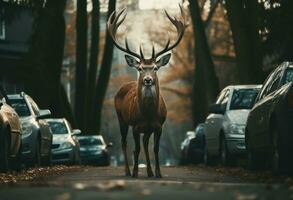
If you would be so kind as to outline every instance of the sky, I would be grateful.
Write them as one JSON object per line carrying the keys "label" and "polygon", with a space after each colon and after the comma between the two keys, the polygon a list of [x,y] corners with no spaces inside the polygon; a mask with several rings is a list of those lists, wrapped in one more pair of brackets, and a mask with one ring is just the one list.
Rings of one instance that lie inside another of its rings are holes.
{"label": "sky", "polygon": [[157,9],[178,8],[178,4],[183,2],[181,1],[183,0],[139,0],[139,8],[142,9]]}

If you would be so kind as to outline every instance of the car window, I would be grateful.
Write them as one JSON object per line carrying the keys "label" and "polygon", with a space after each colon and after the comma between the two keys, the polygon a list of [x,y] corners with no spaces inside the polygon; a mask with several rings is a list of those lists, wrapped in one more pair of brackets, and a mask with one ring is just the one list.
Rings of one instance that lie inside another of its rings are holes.
{"label": "car window", "polygon": [[285,72],[285,77],[284,84],[289,83],[287,82],[292,82],[293,80],[293,68],[287,68]]}
{"label": "car window", "polygon": [[257,95],[259,90],[257,89],[252,88],[250,89],[235,89],[233,93],[230,106],[230,110],[245,109],[250,109],[253,107],[255,99]]}
{"label": "car window", "polygon": [[32,98],[28,97],[28,100],[31,105],[32,109],[34,113],[34,114],[38,116],[39,114],[39,109],[37,105]]}
{"label": "car window", "polygon": [[281,80],[281,76],[280,72],[278,72],[275,76],[273,81],[272,79],[272,83],[271,83],[269,88],[267,94],[271,93],[276,90],[279,86],[280,80]]}
{"label": "car window", "polygon": [[262,88],[258,98],[256,99],[258,100],[262,99],[265,95],[266,97],[266,95],[268,91],[272,80],[274,79],[275,75],[275,71],[271,73],[265,81]]}
{"label": "car window", "polygon": [[53,134],[68,134],[68,131],[64,122],[60,122],[50,121],[48,123],[50,126],[51,130]]}
{"label": "car window", "polygon": [[216,104],[220,104],[220,103],[223,99],[225,96],[225,94],[227,90],[223,90],[219,95],[217,99]]}
{"label": "car window", "polygon": [[23,98],[19,99],[10,99],[10,101],[11,105],[20,117],[26,117],[31,115],[29,108],[27,104]]}
{"label": "car window", "polygon": [[229,100],[230,91],[228,88],[221,102],[220,103],[224,109],[225,108],[227,107],[227,104]]}

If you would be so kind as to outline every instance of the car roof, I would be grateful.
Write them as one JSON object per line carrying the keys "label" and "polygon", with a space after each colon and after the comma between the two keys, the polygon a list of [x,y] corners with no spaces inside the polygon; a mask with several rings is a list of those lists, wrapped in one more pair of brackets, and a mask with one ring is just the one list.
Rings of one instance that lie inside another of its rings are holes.
{"label": "car roof", "polygon": [[49,118],[45,120],[48,122],[64,122],[64,118]]}
{"label": "car roof", "polygon": [[20,94],[9,94],[7,95],[9,99],[23,99],[24,97]]}
{"label": "car roof", "polygon": [[225,89],[229,89],[227,88],[232,89],[252,89],[257,88],[255,89],[259,89],[263,86],[260,84],[252,84],[250,85],[230,85],[224,88]]}
{"label": "car roof", "polygon": [[90,138],[103,139],[103,136],[101,135],[84,135],[82,136],[78,136],[79,139],[85,139]]}

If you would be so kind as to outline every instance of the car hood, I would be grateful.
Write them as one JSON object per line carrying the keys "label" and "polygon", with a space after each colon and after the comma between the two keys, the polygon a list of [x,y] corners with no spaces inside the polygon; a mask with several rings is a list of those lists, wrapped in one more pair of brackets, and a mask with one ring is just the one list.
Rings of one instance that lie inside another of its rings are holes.
{"label": "car hood", "polygon": [[87,151],[93,151],[104,150],[106,148],[105,145],[84,145],[80,147],[80,151],[86,152]]}
{"label": "car hood", "polygon": [[58,143],[62,142],[69,141],[69,137],[68,134],[63,134],[59,135],[53,135],[53,143]]}
{"label": "car hood", "polygon": [[20,117],[20,121],[21,123],[25,123],[30,122],[34,120],[34,117],[32,116],[27,116],[25,117]]}
{"label": "car hood", "polygon": [[247,121],[248,115],[250,111],[249,109],[243,109],[239,110],[230,110],[226,112],[226,115],[229,120],[232,124],[240,124],[245,125]]}

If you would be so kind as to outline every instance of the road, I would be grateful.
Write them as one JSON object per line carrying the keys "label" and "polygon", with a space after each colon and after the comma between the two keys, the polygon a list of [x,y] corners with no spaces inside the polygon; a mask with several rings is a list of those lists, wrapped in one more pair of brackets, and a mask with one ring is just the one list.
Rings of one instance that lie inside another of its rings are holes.
{"label": "road", "polygon": [[293,199],[293,187],[292,183],[281,182],[277,183],[264,183],[267,181],[262,181],[262,176],[246,174],[243,170],[224,168],[219,169],[193,166],[187,167],[162,167],[163,179],[146,178],[146,169],[140,169],[139,175],[138,179],[123,176],[123,167],[94,167],[84,166],[71,171],[60,174],[41,177],[28,181],[17,182],[16,184],[0,185],[0,200],[29,200],[33,199],[52,200],[62,200],[113,199],[166,199],[170,200],[177,199],[225,199],[244,200],[267,199],[271,200],[276,199]]}

